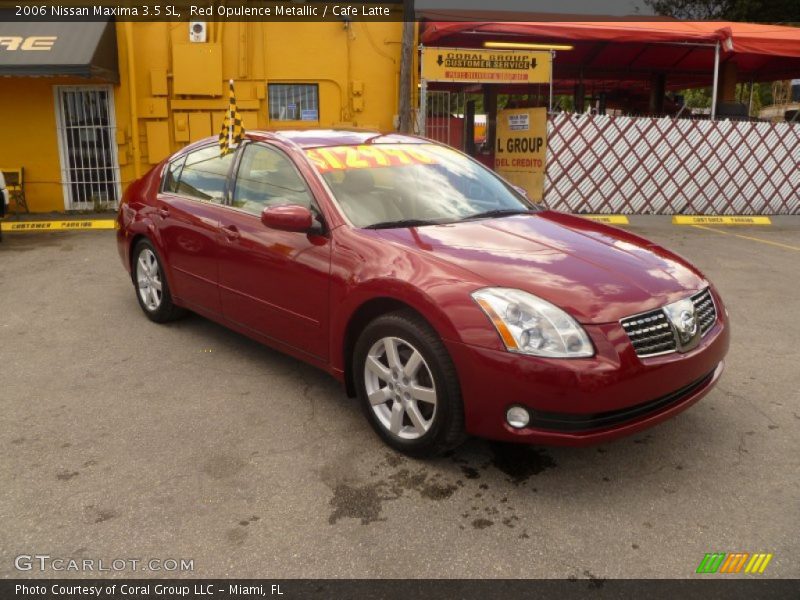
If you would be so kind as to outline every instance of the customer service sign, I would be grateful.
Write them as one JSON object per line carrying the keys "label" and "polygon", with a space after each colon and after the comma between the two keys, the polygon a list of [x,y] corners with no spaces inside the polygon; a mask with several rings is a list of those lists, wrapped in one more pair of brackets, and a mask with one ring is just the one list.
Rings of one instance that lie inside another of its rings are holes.
{"label": "customer service sign", "polygon": [[425,47],[422,50],[422,79],[431,82],[509,83],[550,83],[552,54],[548,51],[498,50]]}

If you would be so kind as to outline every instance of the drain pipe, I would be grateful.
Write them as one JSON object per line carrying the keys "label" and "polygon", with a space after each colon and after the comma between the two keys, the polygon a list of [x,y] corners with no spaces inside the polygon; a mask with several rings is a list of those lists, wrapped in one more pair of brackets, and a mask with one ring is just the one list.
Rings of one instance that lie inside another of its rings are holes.
{"label": "drain pipe", "polygon": [[137,180],[141,177],[140,152],[140,140],[136,86],[136,79],[132,23],[126,20],[124,24],[125,30],[127,53],[128,72],[129,80],[128,85],[130,100],[131,140],[131,149],[133,156],[134,175]]}

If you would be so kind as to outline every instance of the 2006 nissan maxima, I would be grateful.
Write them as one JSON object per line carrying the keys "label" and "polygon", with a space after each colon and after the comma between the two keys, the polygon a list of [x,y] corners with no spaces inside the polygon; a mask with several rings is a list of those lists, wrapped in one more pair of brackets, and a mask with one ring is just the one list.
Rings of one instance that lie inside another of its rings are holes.
{"label": "2006 nissan maxima", "polygon": [[689,407],[709,391],[720,376],[729,342],[727,313],[714,286],[684,259],[636,235],[537,205],[494,173],[457,151],[422,138],[362,131],[313,130],[249,133],[234,153],[222,157],[215,138],[193,144],[164,161],[128,188],[118,214],[118,248],[146,317],[164,323],[190,310],[323,369],[342,381],[348,393],[358,398],[371,425],[389,446],[413,456],[431,455],[456,446],[469,434],[499,440],[544,444],[579,445],[609,440],[656,424]]}

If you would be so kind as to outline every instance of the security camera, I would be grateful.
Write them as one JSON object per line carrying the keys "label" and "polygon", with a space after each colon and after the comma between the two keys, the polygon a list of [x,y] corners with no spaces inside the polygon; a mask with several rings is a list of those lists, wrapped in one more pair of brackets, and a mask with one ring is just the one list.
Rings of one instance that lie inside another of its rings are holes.
{"label": "security camera", "polygon": [[189,21],[189,38],[190,42],[199,43],[205,43],[207,40],[207,23],[203,21]]}

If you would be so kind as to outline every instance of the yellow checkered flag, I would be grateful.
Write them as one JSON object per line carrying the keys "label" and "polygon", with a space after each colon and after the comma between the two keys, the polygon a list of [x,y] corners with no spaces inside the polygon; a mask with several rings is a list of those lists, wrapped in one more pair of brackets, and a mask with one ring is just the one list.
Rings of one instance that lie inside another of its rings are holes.
{"label": "yellow checkered flag", "polygon": [[234,90],[234,80],[229,80],[229,107],[220,132],[219,137],[220,155],[223,157],[233,152],[239,143],[241,143],[244,137],[244,130],[241,118],[237,108]]}

